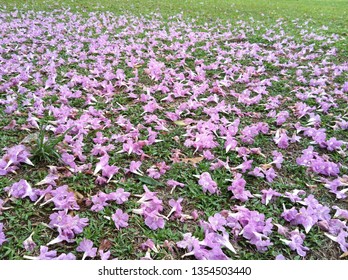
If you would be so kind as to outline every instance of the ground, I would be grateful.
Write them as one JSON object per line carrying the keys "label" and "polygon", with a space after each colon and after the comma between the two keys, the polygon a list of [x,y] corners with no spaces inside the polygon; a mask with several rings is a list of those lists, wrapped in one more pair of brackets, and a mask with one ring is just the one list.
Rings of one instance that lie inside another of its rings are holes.
{"label": "ground", "polygon": [[99,1],[91,6],[87,1],[0,1],[0,149],[0,259],[46,258],[191,259],[338,259],[347,257],[347,190],[348,92],[347,1],[171,1]]}

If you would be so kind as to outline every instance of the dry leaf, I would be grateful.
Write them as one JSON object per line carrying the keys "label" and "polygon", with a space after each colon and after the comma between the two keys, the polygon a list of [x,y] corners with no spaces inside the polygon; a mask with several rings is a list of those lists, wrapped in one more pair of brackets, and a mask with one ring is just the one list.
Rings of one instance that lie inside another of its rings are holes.
{"label": "dry leaf", "polygon": [[347,252],[343,253],[339,258],[343,258],[348,257],[348,250]]}
{"label": "dry leaf", "polygon": [[260,165],[263,170],[267,170],[271,168],[273,166],[270,164],[263,164],[261,165]]}
{"label": "dry leaf", "polygon": [[318,186],[317,185],[313,185],[305,184],[308,188],[312,189],[316,189]]}
{"label": "dry leaf", "polygon": [[70,188],[68,189],[69,191],[74,193],[74,196],[77,201],[82,201],[84,199],[84,195],[79,192],[74,190]]}
{"label": "dry leaf", "polygon": [[194,158],[187,158],[181,159],[181,162],[188,163],[192,163],[190,164],[194,165],[200,162],[205,158],[203,157],[196,157]]}
{"label": "dry leaf", "polygon": [[175,124],[179,126],[186,126],[187,125],[184,121],[180,120],[176,120],[178,121],[174,121]]}
{"label": "dry leaf", "polygon": [[103,239],[100,243],[98,250],[107,251],[111,248],[112,244],[112,242],[111,241],[107,239]]}

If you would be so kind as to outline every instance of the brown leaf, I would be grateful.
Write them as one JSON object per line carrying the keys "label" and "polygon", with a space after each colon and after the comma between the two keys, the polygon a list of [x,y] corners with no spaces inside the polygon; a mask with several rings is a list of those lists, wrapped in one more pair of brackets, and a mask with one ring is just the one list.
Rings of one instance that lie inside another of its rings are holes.
{"label": "brown leaf", "polygon": [[343,253],[339,258],[343,258],[348,257],[348,250],[347,252]]}
{"label": "brown leaf", "polygon": [[270,164],[263,164],[261,165],[260,165],[263,170],[267,170],[271,168],[273,166]]}
{"label": "brown leaf", "polygon": [[74,196],[77,201],[80,201],[84,199],[84,195],[79,192],[74,190],[70,188],[68,188],[69,191],[74,193]]}
{"label": "brown leaf", "polygon": [[203,157],[197,157],[193,158],[187,158],[181,159],[181,162],[188,163],[190,163],[195,166],[195,164],[199,163],[200,162],[205,158]]}
{"label": "brown leaf", "polygon": [[103,239],[100,244],[98,250],[106,251],[110,249],[112,245],[112,242],[111,241],[107,239]]}
{"label": "brown leaf", "polygon": [[313,185],[305,184],[309,189],[315,189],[319,186],[316,185]]}

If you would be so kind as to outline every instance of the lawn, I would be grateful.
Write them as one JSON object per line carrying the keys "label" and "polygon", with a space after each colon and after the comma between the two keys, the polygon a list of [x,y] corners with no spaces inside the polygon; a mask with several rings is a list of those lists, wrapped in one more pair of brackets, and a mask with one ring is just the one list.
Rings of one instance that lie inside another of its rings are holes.
{"label": "lawn", "polygon": [[348,180],[347,159],[348,137],[348,92],[347,1],[103,1],[90,5],[87,0],[67,1],[0,1],[0,259],[328,259],[347,258]]}

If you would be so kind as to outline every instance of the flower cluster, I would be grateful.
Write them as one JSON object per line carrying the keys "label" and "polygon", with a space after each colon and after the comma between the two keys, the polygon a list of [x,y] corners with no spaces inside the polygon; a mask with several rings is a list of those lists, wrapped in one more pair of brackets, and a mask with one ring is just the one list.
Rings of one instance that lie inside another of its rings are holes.
{"label": "flower cluster", "polygon": [[133,213],[139,214],[143,216],[144,216],[145,222],[145,223],[150,229],[155,230],[159,228],[164,228],[165,224],[166,217],[159,212],[163,212],[163,208],[162,201],[157,197],[156,192],[151,192],[145,185],[144,188],[145,192],[138,201],[139,204],[140,202],[140,209],[133,209]]}
{"label": "flower cluster", "polygon": [[88,225],[88,218],[80,218],[79,215],[74,216],[70,215],[65,211],[59,211],[50,215],[50,220],[49,227],[53,229],[57,229],[58,233],[58,236],[47,244],[49,245],[57,243],[64,241],[70,242],[74,242],[75,235],[82,233],[84,228]]}
{"label": "flower cluster", "polygon": [[91,208],[92,211],[98,212],[103,210],[105,206],[109,205],[108,202],[111,201],[115,201],[115,203],[120,205],[127,201],[130,195],[130,193],[125,191],[124,190],[123,188],[119,188],[114,192],[112,192],[107,194],[101,191],[100,191],[95,195],[91,197],[91,202],[92,200],[93,205]]}
{"label": "flower cluster", "polygon": [[31,155],[26,146],[19,144],[21,145],[16,145],[9,148],[5,148],[6,152],[0,161],[0,176],[6,175],[10,172],[14,172],[22,162],[31,165],[33,165],[29,158]]}
{"label": "flower cluster", "polygon": [[211,194],[218,193],[219,191],[217,183],[212,179],[210,174],[207,172],[203,172],[199,177],[199,179],[198,184],[203,187],[203,192],[206,193],[207,191]]}
{"label": "flower cluster", "polygon": [[308,148],[302,151],[302,156],[296,159],[297,164],[300,165],[309,167],[310,170],[318,174],[328,176],[337,176],[340,172],[340,165],[325,159],[315,152],[313,146],[309,146]]}

